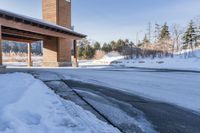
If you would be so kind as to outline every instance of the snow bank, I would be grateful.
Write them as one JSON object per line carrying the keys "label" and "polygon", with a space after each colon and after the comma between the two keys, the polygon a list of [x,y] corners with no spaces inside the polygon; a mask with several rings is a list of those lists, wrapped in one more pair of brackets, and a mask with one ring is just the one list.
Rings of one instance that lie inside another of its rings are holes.
{"label": "snow bank", "polygon": [[173,69],[190,70],[200,70],[200,59],[196,58],[192,58],[174,57],[175,58],[168,57],[170,58],[157,58],[153,59],[149,58],[142,59],[126,60],[116,60],[118,61],[111,62],[111,65],[115,66],[132,67],[150,68],[167,69]]}
{"label": "snow bank", "polygon": [[[27,67],[28,63],[27,62],[27,58],[29,57],[17,56],[11,56],[13,57],[9,56],[4,56],[3,59],[3,64],[7,66],[8,68],[19,67]],[[43,57],[41,56],[33,56],[32,58],[32,62],[34,67],[41,67],[42,65]]]}
{"label": "snow bank", "polygon": [[158,57],[154,59],[150,58],[139,59],[127,60],[122,59],[122,60],[117,61],[117,63],[110,63],[117,66],[120,65],[126,67],[135,67],[152,68],[157,68],[170,69],[195,70],[200,70],[200,50],[198,49],[192,52],[187,50],[186,50],[179,53],[176,53],[173,58],[169,57],[162,58],[158,58]]}
{"label": "snow bank", "polygon": [[62,133],[112,133],[119,132],[118,130],[103,122],[97,119],[94,115],[89,112],[84,110],[80,107],[69,101],[65,101],[61,100],[58,96],[45,85],[40,81],[35,79],[30,75],[22,73],[15,73],[13,74],[8,74],[0,75],[0,133]]}
{"label": "snow bank", "polygon": [[159,58],[157,57],[153,59],[151,58],[146,58],[128,59],[124,59],[124,57],[119,55],[116,55],[112,56],[111,54],[105,55],[105,57],[99,60],[87,61],[89,62],[85,61],[80,63],[80,66],[87,66],[106,65],[110,65],[118,67],[133,67],[152,68],[173,69],[192,70],[196,70],[200,71],[200,50],[198,49],[192,52],[187,50],[175,54],[173,58],[169,57],[165,58]]}

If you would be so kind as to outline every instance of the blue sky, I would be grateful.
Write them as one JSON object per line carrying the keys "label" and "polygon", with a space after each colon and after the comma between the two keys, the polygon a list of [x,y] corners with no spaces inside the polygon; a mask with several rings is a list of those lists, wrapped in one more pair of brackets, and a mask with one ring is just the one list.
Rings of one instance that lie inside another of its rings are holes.
{"label": "blue sky", "polygon": [[[149,22],[162,24],[166,22],[170,25],[176,23],[185,26],[189,21],[195,17],[200,15],[200,0],[72,0],[73,4],[73,19],[73,25],[75,26],[75,30],[84,33],[88,35],[88,38],[102,42],[114,40],[121,38],[123,39],[127,38],[131,40],[135,41],[137,32],[140,38],[147,32],[147,26]],[[0,8],[12,11],[18,13],[38,18],[41,18],[41,4],[42,0],[0,0]]]}

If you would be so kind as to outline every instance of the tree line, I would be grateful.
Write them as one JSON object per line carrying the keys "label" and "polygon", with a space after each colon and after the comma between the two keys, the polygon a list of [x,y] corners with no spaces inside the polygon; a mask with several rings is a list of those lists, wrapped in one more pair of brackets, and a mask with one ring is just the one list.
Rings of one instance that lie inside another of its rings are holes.
{"label": "tree line", "polygon": [[176,24],[171,27],[171,31],[170,32],[169,27],[166,22],[163,26],[161,26],[157,24],[155,25],[155,29],[156,35],[153,41],[152,41],[151,37],[147,37],[147,33],[145,36],[142,42],[138,44],[139,47],[143,49],[151,50],[155,50],[162,51],[164,56],[165,55],[168,53],[169,53],[173,56],[174,51],[175,52],[178,52],[184,50],[190,50],[191,52],[195,49],[200,46],[200,22],[197,23],[199,24],[195,24],[194,21],[191,20],[185,30],[178,25],[176,25]]}
{"label": "tree line", "polygon": [[[28,47],[26,43],[19,42],[9,41],[3,41],[2,46],[2,52],[6,54],[13,53],[28,53]],[[36,55],[42,55],[42,49],[41,42],[35,42],[33,43],[32,44],[32,53]]]}
{"label": "tree line", "polygon": [[109,43],[104,43],[103,45],[98,42],[91,43],[91,42],[86,39],[85,39],[79,42],[78,51],[78,57],[81,59],[90,59],[94,57],[98,52],[100,53],[105,52],[103,53],[108,53],[112,51],[115,51],[120,53],[121,54],[126,54],[127,50],[134,46],[133,42],[132,42],[127,39],[124,40],[120,39],[116,41],[112,41]]}
{"label": "tree line", "polygon": [[[89,59],[94,58],[94,57],[99,51],[103,51],[104,53],[108,53],[112,51],[114,51],[118,52],[122,55],[126,56],[128,58],[133,58],[133,57],[137,58],[152,57],[152,58],[159,57],[169,57],[167,56],[173,57],[175,53],[179,52],[183,50],[188,50],[189,48],[190,52],[185,56],[191,56],[194,49],[200,46],[200,20],[196,25],[192,19],[186,28],[180,28],[182,27],[176,24],[172,25],[170,29],[166,22],[163,25],[155,24],[154,29],[154,37],[151,36],[153,35],[152,31],[147,31],[149,32],[144,35],[143,41],[139,41],[135,44],[131,41],[127,39],[124,40],[120,39],[116,41],[112,41],[108,43],[104,43],[102,44],[98,42],[89,42],[91,41],[85,39],[79,42],[78,51],[78,55],[80,59]],[[148,28],[151,29],[153,28]]]}

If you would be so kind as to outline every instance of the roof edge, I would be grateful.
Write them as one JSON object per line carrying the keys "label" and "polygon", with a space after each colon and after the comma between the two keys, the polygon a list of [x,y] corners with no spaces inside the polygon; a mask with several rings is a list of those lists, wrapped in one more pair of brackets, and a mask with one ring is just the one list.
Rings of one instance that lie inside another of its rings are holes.
{"label": "roof edge", "polygon": [[31,23],[35,23],[39,25],[41,25],[45,27],[47,27],[58,30],[57,32],[59,32],[59,31],[63,33],[64,31],[64,34],[70,34],[70,35],[82,38],[84,38],[88,36],[74,31],[68,28],[48,22],[44,20],[31,17],[23,15],[22,15],[8,11],[0,9],[0,17],[2,17],[6,19],[5,17],[10,17],[14,19],[20,19],[24,21],[27,21]]}

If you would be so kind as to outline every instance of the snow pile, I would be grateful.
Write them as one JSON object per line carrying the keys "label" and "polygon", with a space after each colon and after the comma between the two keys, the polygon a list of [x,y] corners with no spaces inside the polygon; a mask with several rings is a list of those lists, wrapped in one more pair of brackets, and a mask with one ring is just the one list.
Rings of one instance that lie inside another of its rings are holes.
{"label": "snow pile", "polygon": [[189,49],[183,50],[179,52],[177,52],[174,54],[180,56],[185,54],[194,53],[192,55],[195,57],[200,57],[200,47],[198,48],[197,48],[194,50]]}
{"label": "snow pile", "polygon": [[46,87],[41,81],[34,79],[31,75],[20,73],[16,73],[12,74],[8,74],[0,75],[0,133],[62,133],[115,133],[120,131],[99,120],[95,116],[89,112],[84,110],[80,107],[69,101],[64,101],[59,98],[55,93]]}
{"label": "snow pile", "polygon": [[123,57],[117,52],[113,52],[115,51],[111,52],[107,54],[102,58],[105,59],[111,59],[114,58],[112,59],[119,58],[120,56]]}
{"label": "snow pile", "polygon": [[102,61],[106,60],[109,64],[113,61],[125,58],[122,56],[117,52],[111,52],[107,54],[100,60]]}
{"label": "snow pile", "polygon": [[89,60],[79,61],[79,65],[82,66],[86,66],[101,65],[99,66],[104,65],[110,65],[112,61],[123,59],[125,57],[121,56],[118,52],[111,52],[107,54],[101,59],[99,60]]}

